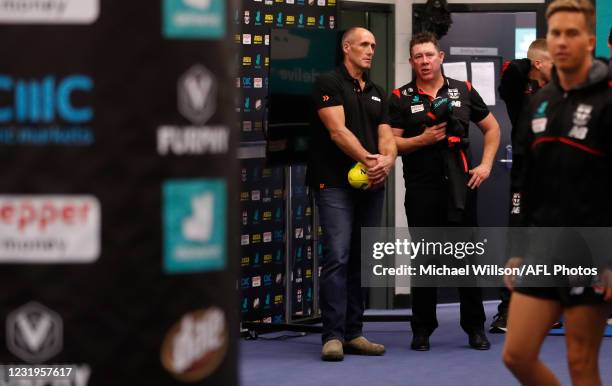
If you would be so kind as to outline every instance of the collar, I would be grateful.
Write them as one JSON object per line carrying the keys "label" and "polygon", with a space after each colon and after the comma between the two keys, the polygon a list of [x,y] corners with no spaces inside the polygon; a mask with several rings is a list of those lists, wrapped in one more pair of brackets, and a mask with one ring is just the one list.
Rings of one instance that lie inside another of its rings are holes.
{"label": "collar", "polygon": [[[418,87],[416,81],[416,76],[407,86],[413,89],[413,93],[429,97],[429,95],[425,93],[422,89]],[[442,86],[438,92],[442,90],[450,88],[450,83],[449,78],[443,75],[442,75],[444,82]],[[432,97],[435,99],[437,95]]]}
{"label": "collar", "polygon": [[[352,77],[349,73],[345,65],[343,63],[338,66],[337,71],[347,80],[359,86],[358,81],[358,80]],[[368,88],[371,86],[371,82],[368,71],[364,71],[362,74],[362,79],[365,83],[364,90]]]}

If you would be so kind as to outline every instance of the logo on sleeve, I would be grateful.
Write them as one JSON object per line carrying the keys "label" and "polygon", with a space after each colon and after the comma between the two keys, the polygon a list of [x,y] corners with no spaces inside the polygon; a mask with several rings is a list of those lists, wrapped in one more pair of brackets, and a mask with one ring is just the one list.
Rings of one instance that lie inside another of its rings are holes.
{"label": "logo on sleeve", "polygon": [[378,102],[381,102],[381,99],[375,96],[372,96],[371,99]]}
{"label": "logo on sleeve", "polygon": [[323,102],[325,102],[329,101],[330,97],[327,95],[323,95],[322,98]]}

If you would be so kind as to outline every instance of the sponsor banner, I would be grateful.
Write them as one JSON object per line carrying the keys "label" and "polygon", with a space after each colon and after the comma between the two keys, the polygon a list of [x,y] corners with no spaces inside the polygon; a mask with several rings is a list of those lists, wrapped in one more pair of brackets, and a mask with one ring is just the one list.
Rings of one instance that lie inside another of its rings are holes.
{"label": "sponsor banner", "polygon": [[215,371],[223,362],[229,346],[229,336],[226,317],[224,311],[216,306],[191,312],[185,315],[170,329],[163,342],[161,349],[161,360],[164,368],[176,378],[183,382],[193,382],[200,381]]}
{"label": "sponsor banner", "polygon": [[98,19],[100,12],[100,7],[99,0],[0,0],[0,24],[92,24]]}
{"label": "sponsor banner", "polygon": [[97,260],[101,253],[101,208],[99,200],[94,196],[30,195],[0,195],[0,263],[43,264],[74,263],[91,263]]}
{"label": "sponsor banner", "polygon": [[169,273],[186,273],[199,272],[224,269],[227,263],[226,240],[227,229],[226,186],[224,180],[206,179],[198,180],[171,180],[164,183],[163,192],[164,263],[164,270]]}
{"label": "sponsor banner", "polygon": [[163,0],[163,33],[166,38],[181,39],[220,39],[224,37],[226,33],[225,18],[225,0]]}

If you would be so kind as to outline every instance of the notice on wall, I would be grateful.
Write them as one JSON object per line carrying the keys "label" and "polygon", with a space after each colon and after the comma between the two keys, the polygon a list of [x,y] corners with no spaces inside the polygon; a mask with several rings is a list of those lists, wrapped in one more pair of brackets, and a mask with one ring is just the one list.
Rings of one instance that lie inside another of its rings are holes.
{"label": "notice on wall", "polygon": [[452,78],[461,81],[468,81],[467,68],[466,62],[450,62],[448,63],[443,63],[444,76]]}
{"label": "notice on wall", "polygon": [[496,104],[495,83],[495,71],[493,62],[471,62],[472,81],[472,85],[478,92],[488,106],[492,106]]}

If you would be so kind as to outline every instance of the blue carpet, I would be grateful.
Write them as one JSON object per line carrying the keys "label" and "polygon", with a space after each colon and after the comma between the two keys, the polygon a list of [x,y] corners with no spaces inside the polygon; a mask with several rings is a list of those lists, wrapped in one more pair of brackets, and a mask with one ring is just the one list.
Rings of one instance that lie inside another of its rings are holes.
{"label": "blue carpet", "polygon": [[[550,335],[555,335],[559,336],[560,335],[564,335],[565,333],[563,328],[560,328],[556,329],[552,329],[551,328]],[[604,336],[608,337],[612,337],[612,325],[608,325],[605,330],[604,332]]]}
{"label": "blue carpet", "polygon": [[[269,340],[241,341],[240,368],[241,382],[243,386],[381,386],[407,385],[422,386],[501,386],[518,384],[501,362],[501,352],[505,335],[488,335],[493,347],[488,351],[478,351],[470,349],[467,344],[467,338],[459,326],[457,305],[438,307],[439,327],[431,338],[432,349],[428,352],[416,352],[409,349],[411,334],[408,323],[367,323],[364,330],[367,337],[386,345],[387,353],[381,357],[346,356],[343,362],[334,363],[322,362],[319,358],[321,346],[319,334],[310,334],[302,337],[283,340]],[[563,385],[570,385],[565,358],[565,342],[562,336],[548,336],[542,349],[541,357],[560,379]],[[612,339],[604,339],[601,350],[600,363],[604,385],[612,386]],[[490,302],[486,307],[488,317],[487,328],[496,309],[496,304]],[[280,334],[268,334],[263,336],[270,338]]]}

